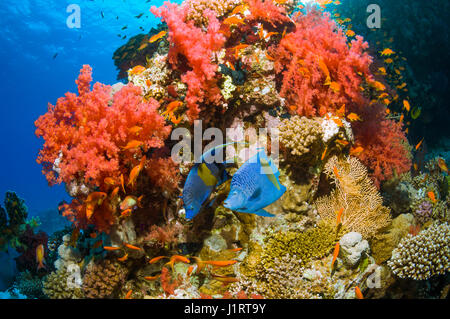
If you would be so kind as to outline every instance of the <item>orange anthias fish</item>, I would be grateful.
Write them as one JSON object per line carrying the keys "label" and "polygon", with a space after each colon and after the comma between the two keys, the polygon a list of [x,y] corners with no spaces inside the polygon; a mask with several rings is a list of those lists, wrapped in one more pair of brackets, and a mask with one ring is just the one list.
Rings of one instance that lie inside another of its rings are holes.
{"label": "orange anthias fish", "polygon": [[111,199],[117,198],[115,197],[117,196],[120,189],[120,187],[118,186],[116,187],[115,188],[111,193],[110,196]]}
{"label": "orange anthias fish", "polygon": [[329,70],[327,66],[323,60],[323,58],[319,58],[318,63],[320,68],[325,75],[326,77],[324,84],[325,85],[329,85],[331,84],[331,80]]}
{"label": "orange anthias fish", "polygon": [[127,260],[128,258],[128,254],[125,254],[124,256],[117,259],[118,261],[123,262]]}
{"label": "orange anthias fish", "polygon": [[125,147],[120,147],[124,150],[129,150],[137,148],[143,145],[144,143],[141,141],[135,140],[131,140],[133,141],[129,141]]}
{"label": "orange anthias fish", "polygon": [[146,68],[140,65],[138,65],[131,69],[130,74],[134,75],[138,75],[145,71],[146,69]]}
{"label": "orange anthias fish", "polygon": [[374,87],[376,90],[380,91],[384,91],[386,89],[385,85],[378,81],[374,81],[369,84]]}
{"label": "orange anthias fish", "polygon": [[235,260],[228,260],[224,261],[200,261],[205,264],[212,265],[214,267],[227,267],[232,265],[238,262]]}
{"label": "orange anthias fish", "polygon": [[336,221],[338,226],[341,222],[341,218],[343,211],[344,213],[344,208],[341,208],[337,213],[337,219]]}
{"label": "orange anthias fish", "polygon": [[104,183],[111,186],[115,186],[116,182],[116,180],[115,179],[110,177],[106,177],[104,180]]}
{"label": "orange anthias fish", "polygon": [[324,151],[323,152],[321,156],[321,161],[323,161],[325,157],[327,150],[327,146],[326,146]]}
{"label": "orange anthias fish", "polygon": [[403,105],[405,109],[409,112],[410,110],[410,104],[407,100],[403,100]]}
{"label": "orange anthias fish", "polygon": [[229,249],[229,251],[234,252],[238,252],[242,250],[244,248],[240,247],[238,248]]}
{"label": "orange anthias fish", "polygon": [[348,141],[341,139],[337,139],[336,142],[344,146],[346,146],[350,143]]}
{"label": "orange anthias fish", "polygon": [[436,199],[435,195],[433,191],[429,191],[427,194],[430,199],[433,203],[436,203]]}
{"label": "orange anthias fish", "polygon": [[380,51],[382,57],[383,56],[389,56],[395,53],[394,51],[388,48],[387,48],[382,51]]}
{"label": "orange anthias fish", "polygon": [[381,72],[382,75],[386,75],[387,73],[385,68],[384,67],[381,67],[377,69]]}
{"label": "orange anthias fish", "polygon": [[120,247],[108,246],[104,246],[103,249],[107,251],[114,251],[122,249]]}
{"label": "orange anthias fish", "polygon": [[124,186],[124,179],[123,174],[121,174],[120,179],[121,184],[123,192],[124,193],[126,193]]}
{"label": "orange anthias fish", "polygon": [[355,36],[355,32],[352,30],[347,30],[346,33],[347,36],[350,37],[351,37]]}
{"label": "orange anthias fish", "polygon": [[349,120],[353,122],[354,121],[362,121],[360,117],[356,114],[354,113],[350,113],[347,117]]}
{"label": "orange anthias fish", "polygon": [[132,209],[130,208],[127,209],[121,212],[121,217],[127,217],[131,216]]}
{"label": "orange anthias fish", "polygon": [[129,127],[128,132],[130,132],[131,134],[135,134],[137,135],[141,132],[143,128],[139,126],[134,126],[130,128]]}
{"label": "orange anthias fish", "polygon": [[355,288],[355,294],[357,299],[364,299],[363,295],[359,287],[357,285]]}
{"label": "orange anthias fish", "polygon": [[334,249],[333,256],[331,264],[331,268],[333,268],[335,262],[339,253],[340,246],[339,242],[337,242]]}
{"label": "orange anthias fish", "polygon": [[272,57],[266,52],[265,55],[268,60],[273,61],[274,61],[274,58]]}
{"label": "orange anthias fish", "polygon": [[160,256],[152,258],[149,262],[151,264],[155,263],[164,258],[170,258],[166,256]]}
{"label": "orange anthias fish", "polygon": [[393,63],[393,59],[389,58],[383,61],[388,64],[389,64]]}
{"label": "orange anthias fish", "polygon": [[195,267],[196,266],[192,265],[190,267],[189,265],[186,275],[189,277],[193,272]]}
{"label": "orange anthias fish", "polygon": [[448,168],[444,159],[442,158],[438,158],[438,165],[442,171],[447,173],[448,175]]}
{"label": "orange anthias fish", "polygon": [[44,259],[45,253],[45,249],[43,245],[41,244],[36,247],[36,261],[38,265],[37,268],[37,270],[39,270],[46,267],[44,265],[45,260]]}
{"label": "orange anthias fish", "polygon": [[340,117],[344,117],[345,115],[345,104],[343,104],[337,111],[337,115]]}
{"label": "orange anthias fish", "polygon": [[135,183],[139,174],[142,170],[145,164],[146,158],[145,154],[141,159],[140,163],[131,170],[128,183],[127,185],[130,186],[130,184],[133,189],[135,184]]}
{"label": "orange anthias fish", "polygon": [[423,142],[424,138],[422,138],[422,139],[415,147],[416,150],[418,150]]}
{"label": "orange anthias fish", "polygon": [[335,93],[338,93],[340,91],[340,87],[341,87],[339,83],[332,81],[329,86],[331,90]]}
{"label": "orange anthias fish", "polygon": [[160,39],[162,39],[167,33],[167,31],[162,31],[158,33],[159,34],[154,35],[149,39],[149,43],[153,43],[159,40]]}
{"label": "orange anthias fish", "polygon": [[363,152],[364,148],[360,146],[359,146],[355,148],[352,147],[350,150],[350,155],[354,156],[358,155]]}
{"label": "orange anthias fish", "polygon": [[143,278],[146,280],[152,281],[155,280],[159,278],[161,274],[158,274],[154,276],[147,276]]}
{"label": "orange anthias fish", "polygon": [[130,290],[129,290],[125,296],[124,299],[131,299],[132,293],[134,291]]}
{"label": "orange anthias fish", "polygon": [[86,202],[92,203],[98,205],[100,205],[107,196],[107,194],[103,192],[93,192],[89,194],[86,200]]}
{"label": "orange anthias fish", "polygon": [[226,25],[234,25],[245,24],[244,19],[242,19],[235,17],[232,16],[232,17],[227,18],[222,22]]}
{"label": "orange anthias fish", "polygon": [[141,249],[142,248],[129,244],[125,243],[124,246],[132,250],[140,251]]}
{"label": "orange anthias fish", "polygon": [[340,174],[339,176],[338,171],[335,165],[333,168],[333,172],[337,179],[340,180]]}
{"label": "orange anthias fish", "polygon": [[171,255],[170,261],[165,264],[166,265],[170,265],[173,272],[174,263],[178,262],[189,263],[190,263],[190,260],[187,258],[183,256],[177,255],[173,255],[172,257]]}
{"label": "orange anthias fish", "polygon": [[238,14],[243,14],[247,9],[247,5],[243,4],[235,7],[230,15],[231,16]]}
{"label": "orange anthias fish", "polygon": [[344,126],[343,125],[343,122],[339,119],[333,118],[332,120],[340,127]]}

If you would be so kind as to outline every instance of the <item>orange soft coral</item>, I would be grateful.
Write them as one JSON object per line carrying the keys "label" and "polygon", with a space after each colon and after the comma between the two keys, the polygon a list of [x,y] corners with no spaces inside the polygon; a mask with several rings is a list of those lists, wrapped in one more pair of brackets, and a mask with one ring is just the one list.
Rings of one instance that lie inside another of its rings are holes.
{"label": "orange soft coral", "polygon": [[352,104],[363,105],[364,100],[360,92],[360,86],[364,78],[371,79],[369,67],[372,62],[371,57],[364,51],[369,45],[359,36],[349,44],[345,35],[330,18],[329,14],[312,11],[306,15],[298,17],[295,31],[286,35],[277,47],[272,47],[271,54],[275,59],[275,71],[283,77],[280,95],[286,99],[286,105],[291,111],[303,116],[322,116],[329,112],[333,113],[344,104],[348,106]]}
{"label": "orange soft coral", "polygon": [[[44,145],[38,156],[37,162],[43,165],[43,171],[49,183],[53,184],[63,182],[68,183],[75,179],[83,179],[85,183],[94,186],[101,187],[106,177],[118,178],[122,173],[127,173],[127,166],[135,164],[135,157],[140,158],[148,149],[161,147],[170,133],[170,127],[165,125],[164,119],[157,112],[159,105],[155,100],[143,101],[140,88],[131,85],[125,86],[112,97],[110,86],[96,83],[90,92],[89,85],[92,79],[90,66],[85,65],[81,71],[77,82],[79,94],[67,93],[64,98],[59,98],[55,106],[49,104],[48,112],[36,121],[36,136],[44,138]],[[138,140],[142,145],[127,150],[123,148],[130,142]],[[136,126],[142,128],[138,135],[129,129]]]}
{"label": "orange soft coral", "polygon": [[[201,110],[199,106],[202,103],[208,103],[219,104],[222,98],[217,82],[217,77],[218,65],[212,63],[213,55],[224,46],[226,38],[219,32],[220,24],[215,14],[212,10],[206,9],[203,14],[208,21],[208,26],[206,32],[199,27],[195,26],[194,21],[186,21],[189,10],[189,6],[186,4],[179,5],[165,1],[164,6],[158,8],[152,7],[151,12],[160,17],[167,23],[169,30],[169,40],[171,44],[169,54],[169,62],[177,67],[180,61],[185,69],[185,61],[190,69],[184,72],[181,77],[182,81],[188,85],[188,89],[185,100],[188,108],[187,115],[191,121],[197,119]],[[186,59],[179,59],[181,55]]]}
{"label": "orange soft coral", "polygon": [[357,156],[368,169],[377,187],[379,187],[382,181],[392,178],[395,174],[399,175],[410,170],[411,164],[410,147],[404,132],[402,129],[402,124],[390,119],[385,119],[385,108],[380,105],[374,104],[363,109],[361,116],[364,120],[363,122],[356,122],[352,125],[354,130],[356,144],[361,146],[365,149]]}

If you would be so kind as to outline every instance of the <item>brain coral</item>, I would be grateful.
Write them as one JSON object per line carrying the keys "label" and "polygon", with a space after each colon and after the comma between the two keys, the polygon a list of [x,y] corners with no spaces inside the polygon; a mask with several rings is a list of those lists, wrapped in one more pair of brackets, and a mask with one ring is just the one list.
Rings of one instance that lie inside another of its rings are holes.
{"label": "brain coral", "polygon": [[403,238],[398,247],[393,251],[391,259],[388,261],[388,265],[397,276],[401,278],[410,278],[416,280],[425,280],[435,275],[442,274],[449,271],[450,267],[450,228],[448,223],[439,224],[435,223],[425,230],[414,236],[410,234]]}

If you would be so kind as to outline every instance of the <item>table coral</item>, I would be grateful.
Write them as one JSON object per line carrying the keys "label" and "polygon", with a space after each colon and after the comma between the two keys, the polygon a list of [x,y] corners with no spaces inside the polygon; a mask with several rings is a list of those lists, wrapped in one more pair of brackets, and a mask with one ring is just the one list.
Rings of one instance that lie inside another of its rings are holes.
{"label": "table coral", "polygon": [[388,261],[388,265],[397,276],[401,278],[408,278],[416,280],[425,280],[433,276],[450,271],[450,228],[448,223],[439,224],[435,223],[425,230],[421,231],[418,235],[414,236],[410,234],[402,240],[397,248],[393,251],[391,259]]}
{"label": "table coral", "polygon": [[325,166],[325,174],[332,179],[336,187],[329,196],[325,196],[317,199],[316,204],[318,212],[322,219],[335,222],[337,214],[341,209],[344,209],[341,218],[342,225],[350,231],[354,231],[362,234],[364,238],[369,238],[373,236],[381,229],[389,224],[390,218],[390,209],[382,205],[382,198],[367,173],[367,169],[362,165],[360,161],[353,157],[342,160],[340,160],[335,156],[329,160]]}

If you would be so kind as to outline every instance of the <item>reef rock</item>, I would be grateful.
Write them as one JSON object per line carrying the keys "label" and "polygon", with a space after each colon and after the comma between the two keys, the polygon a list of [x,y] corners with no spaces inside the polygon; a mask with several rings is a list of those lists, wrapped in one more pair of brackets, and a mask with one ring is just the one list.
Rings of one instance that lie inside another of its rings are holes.
{"label": "reef rock", "polygon": [[58,247],[58,251],[59,259],[56,260],[54,265],[57,270],[61,269],[66,268],[71,264],[76,264],[80,262],[82,257],[79,251],[69,245],[70,237],[70,235],[65,235],[63,238],[63,243]]}
{"label": "reef rock", "polygon": [[344,235],[340,240],[341,253],[344,263],[348,266],[352,268],[357,266],[362,257],[370,251],[370,248],[367,240],[363,240],[361,234],[356,232],[351,232]]}

